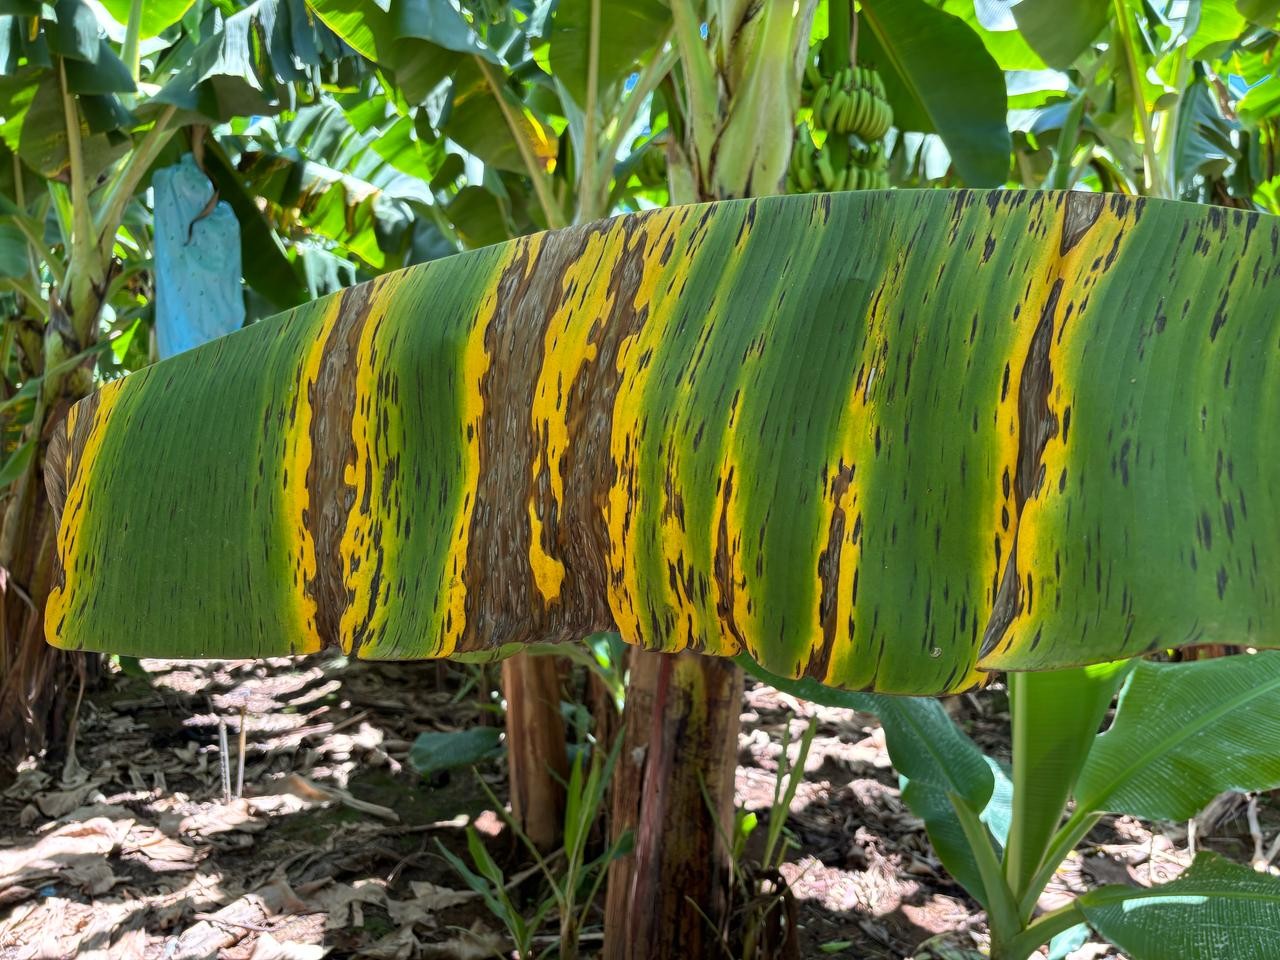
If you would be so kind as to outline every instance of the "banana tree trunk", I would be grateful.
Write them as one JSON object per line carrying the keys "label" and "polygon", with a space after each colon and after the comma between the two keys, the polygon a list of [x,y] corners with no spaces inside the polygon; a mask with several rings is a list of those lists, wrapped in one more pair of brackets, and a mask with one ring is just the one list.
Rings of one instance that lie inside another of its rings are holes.
{"label": "banana tree trunk", "polygon": [[541,850],[550,850],[558,844],[562,833],[566,783],[569,775],[564,726],[560,711],[560,677],[557,658],[517,654],[502,662],[502,686],[507,705],[505,720],[507,740],[509,789],[512,815],[531,841]]}
{"label": "banana tree trunk", "polygon": [[3,689],[0,693],[0,746],[6,770],[28,755],[47,748],[58,749],[66,735],[68,712],[78,682],[83,684],[85,658],[49,647],[43,640],[43,611],[50,584],[53,527],[37,464],[12,486],[0,536],[0,564],[3,568],[0,591],[0,648],[3,652]]}
{"label": "banana tree trunk", "polygon": [[43,356],[26,358],[29,369],[44,372],[41,394],[24,438],[37,445],[28,469],[10,485],[0,529],[0,781],[8,778],[16,764],[29,754],[62,749],[72,727],[74,703],[98,669],[98,659],[92,655],[69,653],[49,647],[44,640],[44,611],[53,580],[56,523],[43,480],[47,446],[74,403],[88,395],[92,387],[91,358],[66,372],[66,361],[85,352],[95,339],[110,268],[96,255],[96,248],[78,259],[81,281],[73,281],[60,299],[55,297],[43,340]]}
{"label": "banana tree trunk", "polygon": [[615,835],[634,829],[635,852],[611,865],[606,907],[603,958],[611,960],[717,956],[725,939],[732,896],[729,854],[725,841],[733,824],[735,776],[743,674],[732,662],[691,653],[667,654],[638,650],[633,654],[626,710],[625,746],[614,782],[612,825]]}
{"label": "banana tree trunk", "polygon": [[[653,704],[659,670],[665,658],[654,652],[636,648],[629,651],[625,706],[622,717],[624,745],[611,782],[609,825],[611,842],[615,842],[628,832],[634,833],[639,819],[644,784],[649,735],[652,728]],[[605,915],[604,960],[616,960],[627,955],[627,942],[634,898],[635,851],[614,861],[608,866]]]}

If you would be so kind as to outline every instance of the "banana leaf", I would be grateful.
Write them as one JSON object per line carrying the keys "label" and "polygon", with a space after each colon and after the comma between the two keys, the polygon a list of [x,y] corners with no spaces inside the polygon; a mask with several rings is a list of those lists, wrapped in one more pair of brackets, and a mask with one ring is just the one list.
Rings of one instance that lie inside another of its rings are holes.
{"label": "banana leaf", "polygon": [[311,651],[331,644],[364,658],[481,657],[615,629],[631,644],[731,655],[743,650],[772,673],[887,693],[936,694],[978,686],[990,670],[1064,668],[1203,641],[1274,645],[1280,590],[1279,467],[1272,438],[1280,397],[1275,311],[1280,219],[1235,210],[1086,193],[897,191],[771,198],[656,210],[511,241],[394,273],[301,307],[111,383],[76,406],[52,448],[47,481],[61,521],[46,637],[56,646],[146,656],[252,657]]}

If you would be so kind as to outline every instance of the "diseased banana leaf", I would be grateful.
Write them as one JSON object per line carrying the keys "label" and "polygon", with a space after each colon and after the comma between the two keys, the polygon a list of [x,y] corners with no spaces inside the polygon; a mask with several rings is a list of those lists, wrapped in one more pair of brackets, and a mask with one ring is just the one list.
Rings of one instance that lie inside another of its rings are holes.
{"label": "diseased banana leaf", "polygon": [[784,197],[657,210],[518,240],[409,269],[302,307],[110,384],[74,409],[47,480],[62,514],[46,633],[57,646],[141,655],[239,657],[310,651],[330,643],[372,659],[443,657],[617,629],[631,643],[732,655],[743,647],[770,671],[850,688],[928,695],[975,686],[989,669],[1061,668],[1204,640],[1274,645],[1280,601],[1280,470],[1272,450],[1280,393],[1279,220],[1238,211],[1089,194],[928,191]]}

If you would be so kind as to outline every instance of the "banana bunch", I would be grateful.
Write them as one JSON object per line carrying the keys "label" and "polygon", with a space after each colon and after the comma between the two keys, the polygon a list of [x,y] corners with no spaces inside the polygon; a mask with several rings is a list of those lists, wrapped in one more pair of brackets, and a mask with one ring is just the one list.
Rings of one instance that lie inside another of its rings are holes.
{"label": "banana bunch", "polygon": [[816,146],[807,126],[802,124],[796,131],[787,177],[787,189],[789,193],[875,189],[888,189],[887,159],[880,143],[851,151],[847,165],[838,170],[832,162],[831,153],[826,145],[821,148]]}
{"label": "banana bunch", "polygon": [[849,165],[856,172],[849,175],[850,182],[856,182],[859,186],[850,186],[845,189],[887,189],[889,185],[888,170],[888,160],[882,142],[876,141],[867,146],[851,151]]}
{"label": "banana bunch", "polygon": [[859,66],[842,69],[830,80],[822,79],[813,66],[807,70],[807,77],[814,90],[811,105],[815,126],[841,135],[854,134],[866,141],[880,140],[891,127],[894,114],[886,99],[883,82],[877,71],[871,68]]}

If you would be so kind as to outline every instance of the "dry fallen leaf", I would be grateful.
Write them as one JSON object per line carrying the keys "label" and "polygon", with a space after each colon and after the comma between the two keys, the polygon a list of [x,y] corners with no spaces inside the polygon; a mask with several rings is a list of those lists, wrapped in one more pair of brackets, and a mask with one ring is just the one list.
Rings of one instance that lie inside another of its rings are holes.
{"label": "dry fallen leaf", "polygon": [[56,819],[83,805],[85,801],[91,799],[91,794],[98,794],[97,799],[101,799],[98,782],[92,781],[67,790],[50,791],[36,794],[33,799],[40,812],[46,817]]}
{"label": "dry fallen leaf", "polygon": [[387,900],[385,905],[392,921],[398,925],[411,925],[417,923],[434,926],[436,913],[480,896],[473,891],[452,889],[427,882],[412,882],[410,886],[414,896],[412,900]]}
{"label": "dry fallen leaf", "polygon": [[166,835],[156,828],[148,825],[135,824],[122,844],[122,851],[127,854],[132,853],[140,854],[149,861],[153,872],[161,872],[179,869],[189,869],[205,857],[209,850],[195,848]]}
{"label": "dry fallen leaf", "polygon": [[420,945],[411,927],[403,927],[386,935],[373,944],[362,948],[361,955],[372,960],[405,960],[418,955]]}
{"label": "dry fallen leaf", "polygon": [[310,803],[319,804],[331,802],[339,802],[355,810],[392,822],[399,822],[399,815],[391,808],[361,800],[345,790],[335,787],[320,785],[294,772],[273,785],[272,794],[292,794]]}
{"label": "dry fallen leaf", "polygon": [[207,837],[217,834],[235,831],[244,832],[258,832],[267,828],[266,820],[255,817],[247,800],[237,799],[228,804],[206,804],[198,811],[184,817],[179,821],[177,833],[193,837]]}
{"label": "dry fallen leaf", "polygon": [[316,944],[304,944],[292,942],[279,942],[267,931],[257,937],[250,960],[319,960],[327,954],[329,948]]}
{"label": "dry fallen leaf", "polygon": [[0,851],[0,894],[12,886],[37,887],[41,881],[61,877],[90,894],[106,892],[116,880],[104,858],[119,845],[133,824],[133,820],[113,820],[103,817],[95,817],[85,822],[65,824],[41,836],[34,844]]}
{"label": "dry fallen leaf", "polygon": [[29,766],[24,764],[19,769],[13,782],[4,792],[4,796],[22,800],[29,799],[51,782],[52,778],[48,773],[34,766]]}
{"label": "dry fallen leaf", "polygon": [[18,884],[15,884],[0,891],[0,908],[6,908],[36,895],[35,889]]}
{"label": "dry fallen leaf", "polygon": [[287,816],[304,811],[317,804],[327,802],[327,798],[320,801],[311,801],[292,793],[283,793],[251,797],[247,798],[249,809],[254,813],[261,816]]}
{"label": "dry fallen leaf", "polygon": [[488,960],[496,954],[500,955],[510,947],[505,938],[485,927],[480,921],[476,921],[469,930],[460,930],[458,936],[447,941],[429,944],[424,947],[421,956],[427,960]]}
{"label": "dry fallen leaf", "polygon": [[62,881],[75,887],[85,894],[98,895],[108,892],[117,882],[116,876],[104,859],[92,859],[69,864],[57,874]]}
{"label": "dry fallen leaf", "polygon": [[[74,954],[78,960],[112,960],[116,957],[128,957],[124,950],[138,938],[129,936],[130,931],[124,929],[130,918],[146,908],[138,901],[109,901],[97,900],[92,906],[93,913],[90,921],[81,932],[81,937]],[[122,934],[114,945],[112,941],[118,931]],[[132,956],[141,956],[141,950]],[[133,933],[145,933],[135,929]]]}
{"label": "dry fallen leaf", "polygon": [[364,922],[362,904],[386,905],[387,900],[385,888],[375,881],[360,881],[353,885],[337,883],[327,885],[308,897],[308,904],[326,914],[326,928],[331,930],[352,927],[362,927]]}

